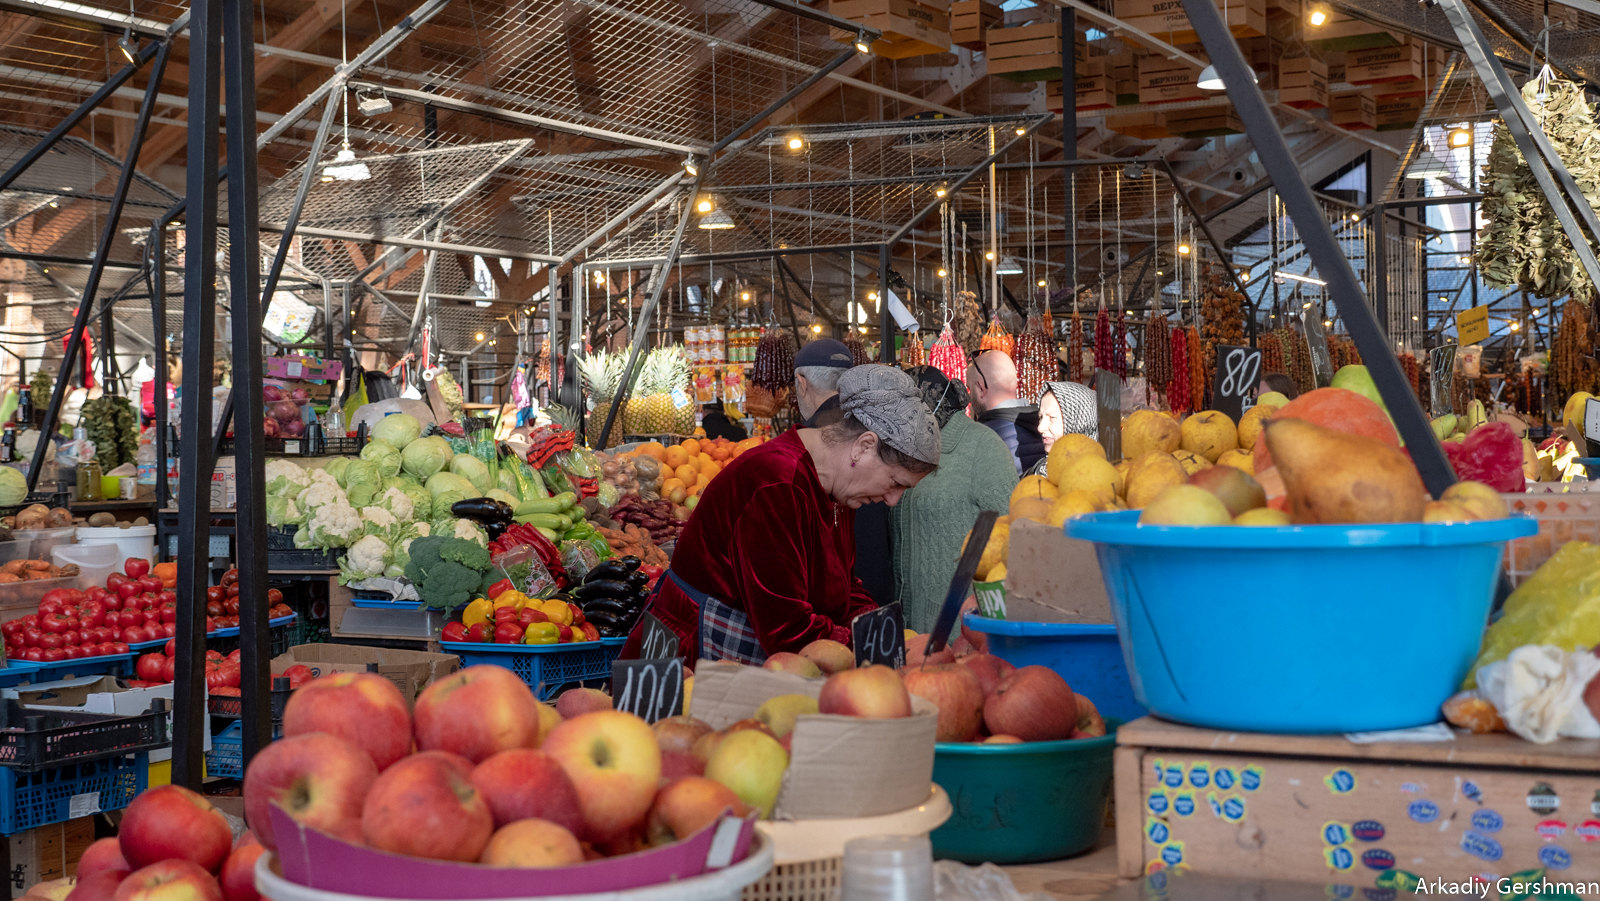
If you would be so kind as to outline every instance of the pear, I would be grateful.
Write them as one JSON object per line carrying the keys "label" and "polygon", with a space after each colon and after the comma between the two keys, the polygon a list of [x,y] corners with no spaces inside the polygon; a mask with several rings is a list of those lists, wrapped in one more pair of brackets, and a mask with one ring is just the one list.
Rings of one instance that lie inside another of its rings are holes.
{"label": "pear", "polygon": [[1129,508],[1141,508],[1152,501],[1167,488],[1184,482],[1188,476],[1182,465],[1169,453],[1153,452],[1136,459],[1131,465],[1127,474],[1125,499]]}
{"label": "pear", "polygon": [[1377,439],[1323,428],[1302,419],[1271,419],[1264,428],[1265,444],[1283,481],[1294,523],[1379,523],[1420,521],[1428,495],[1410,459],[1401,451]]}
{"label": "pear", "polygon": [[1467,480],[1458,482],[1447,489],[1440,496],[1439,501],[1456,503],[1471,513],[1475,519],[1490,520],[1506,518],[1510,513],[1507,503],[1493,488],[1481,482]]}
{"label": "pear", "polygon": [[1139,410],[1131,414],[1122,424],[1122,448],[1126,458],[1136,460],[1150,452],[1170,453],[1179,449],[1181,442],[1181,427],[1171,416],[1151,410]]}
{"label": "pear", "polygon": [[1371,400],[1388,413],[1386,405],[1366,366],[1357,364],[1342,366],[1335,374],[1329,386],[1349,390]]}

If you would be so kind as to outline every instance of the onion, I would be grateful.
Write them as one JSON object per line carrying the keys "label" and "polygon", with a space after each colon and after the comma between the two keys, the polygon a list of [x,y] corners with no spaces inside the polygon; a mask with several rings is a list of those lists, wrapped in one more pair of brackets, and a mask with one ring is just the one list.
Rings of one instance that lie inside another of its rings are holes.
{"label": "onion", "polygon": [[263,389],[263,398],[265,402],[269,404],[274,403],[282,399],[282,392],[279,387],[272,385],[265,385]]}
{"label": "onion", "polygon": [[264,419],[263,431],[264,437],[278,437],[280,433],[278,421],[270,417]]}
{"label": "onion", "polygon": [[302,415],[299,405],[289,400],[280,400],[272,405],[270,411],[272,417],[285,424],[291,421],[299,421]]}
{"label": "onion", "polygon": [[289,399],[298,405],[303,405],[309,403],[310,399],[308,391],[302,387],[296,387],[289,392]]}
{"label": "onion", "polygon": [[304,433],[305,425],[303,421],[299,419],[294,419],[281,422],[280,427],[281,435],[285,437],[299,437]]}

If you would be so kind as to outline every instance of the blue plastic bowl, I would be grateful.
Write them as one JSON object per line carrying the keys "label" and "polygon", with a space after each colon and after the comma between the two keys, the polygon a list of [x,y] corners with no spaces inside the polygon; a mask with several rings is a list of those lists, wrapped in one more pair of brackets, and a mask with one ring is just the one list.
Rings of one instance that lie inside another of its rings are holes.
{"label": "blue plastic bowl", "polygon": [[1075,691],[1093,701],[1103,717],[1129,722],[1149,712],[1135,697],[1127,666],[1119,645],[1116,627],[1112,625],[1065,624],[992,619],[968,612],[964,622],[970,629],[986,634],[989,651],[1017,667],[1040,665],[1052,669],[1063,677]]}
{"label": "blue plastic bowl", "polygon": [[1577,457],[1572,461],[1584,466],[1586,475],[1589,479],[1593,480],[1600,476],[1600,457]]}
{"label": "blue plastic bowl", "polygon": [[1474,523],[1264,527],[1138,526],[1138,510],[1080,516],[1065,523],[1066,534],[1095,544],[1137,701],[1162,718],[1209,728],[1292,733],[1350,732],[1406,728],[1438,721],[1440,704],[1454,692],[1474,661],[1493,598],[1505,542],[1537,532],[1537,522],[1524,516]]}

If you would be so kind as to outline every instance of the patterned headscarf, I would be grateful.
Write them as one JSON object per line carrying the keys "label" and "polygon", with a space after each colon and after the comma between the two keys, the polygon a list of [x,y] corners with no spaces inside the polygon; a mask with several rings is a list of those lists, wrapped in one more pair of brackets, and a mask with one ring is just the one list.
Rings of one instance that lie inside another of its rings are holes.
{"label": "patterned headscarf", "polygon": [[923,402],[921,392],[911,377],[897,368],[876,364],[853,367],[843,375],[839,384],[839,399],[842,410],[856,419],[888,446],[921,462],[937,465],[940,454],[940,433],[935,419]]}
{"label": "patterned headscarf", "polygon": [[1078,382],[1046,382],[1046,388],[1037,401],[1042,406],[1048,398],[1054,398],[1061,411],[1065,434],[1082,434],[1098,440],[1098,412],[1096,395],[1093,390]]}

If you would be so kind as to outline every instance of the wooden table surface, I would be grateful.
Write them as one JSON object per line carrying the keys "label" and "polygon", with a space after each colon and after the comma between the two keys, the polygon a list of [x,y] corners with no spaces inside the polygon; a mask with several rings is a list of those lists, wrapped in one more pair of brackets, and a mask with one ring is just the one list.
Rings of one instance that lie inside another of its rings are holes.
{"label": "wooden table surface", "polygon": [[1021,892],[1041,892],[1059,901],[1084,901],[1101,896],[1125,883],[1117,875],[1117,867],[1114,830],[1107,828],[1093,849],[1075,857],[1053,862],[1003,867]]}

